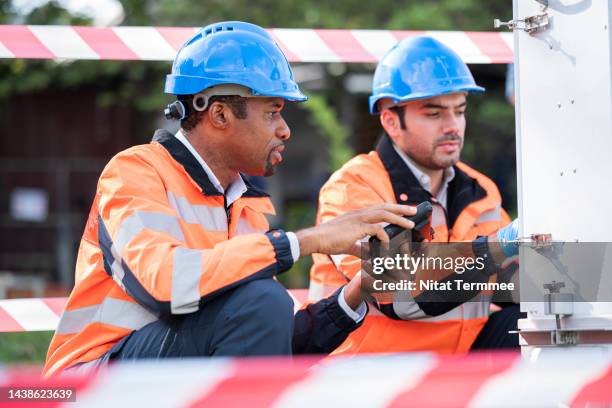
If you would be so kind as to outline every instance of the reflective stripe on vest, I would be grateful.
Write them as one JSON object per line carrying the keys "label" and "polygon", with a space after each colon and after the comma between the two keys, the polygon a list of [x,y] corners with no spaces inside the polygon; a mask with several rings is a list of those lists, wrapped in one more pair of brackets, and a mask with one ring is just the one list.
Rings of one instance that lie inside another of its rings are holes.
{"label": "reflective stripe on vest", "polygon": [[72,310],[65,310],[62,315],[58,325],[57,334],[73,334],[82,331],[87,325],[95,323],[101,323],[131,330],[137,330],[152,322],[157,320],[157,317],[140,305],[136,303],[108,297],[106,297],[101,304],[81,308]]}
{"label": "reflective stripe on vest", "polygon": [[332,260],[336,267],[340,267],[341,264],[344,259],[350,255],[344,254],[336,254],[334,255],[330,255],[331,260]]}
{"label": "reflective stripe on vest", "polygon": [[408,291],[393,292],[393,309],[398,316],[403,320],[414,320],[424,322],[435,322],[459,319],[469,319],[474,318],[487,317],[489,313],[490,301],[490,296],[482,294],[477,295],[469,301],[439,316],[429,316],[424,313],[417,303],[412,297]]}
{"label": "reflective stripe on vest", "polygon": [[[228,232],[228,218],[224,207],[200,205],[193,205],[184,197],[176,197],[170,190],[167,195],[169,202],[177,212],[185,223],[190,224],[199,224],[206,230],[212,232]],[[267,229],[261,228],[253,227],[244,213],[242,213],[238,221],[235,235],[240,235],[256,233],[265,233]]]}
{"label": "reflective stripe on vest", "polygon": [[[169,214],[137,211],[122,222],[113,240],[113,254],[117,259],[122,258],[123,251],[126,245],[137,235],[145,229],[165,233],[184,243],[184,236],[177,218]],[[99,223],[104,222],[99,217]]]}
{"label": "reflective stripe on vest", "polygon": [[199,250],[178,247],[174,253],[172,279],[172,287],[171,310],[172,314],[186,314],[198,311],[200,298],[199,285],[203,263],[203,252]]}
{"label": "reflective stripe on vest", "polygon": [[247,218],[243,216],[241,216],[238,221],[238,222],[235,235],[240,235],[258,233],[265,233],[266,231],[262,228],[257,228],[252,226]]}
{"label": "reflective stripe on vest", "polygon": [[482,223],[496,221],[502,221],[501,206],[497,204],[495,208],[488,211],[482,212],[475,221],[474,224],[477,225]]}
{"label": "reflective stripe on vest", "polygon": [[208,231],[223,232],[227,232],[228,229],[227,216],[224,208],[216,206],[197,205],[193,205],[184,197],[176,197],[172,192],[168,191],[167,196],[169,202],[179,215],[184,222],[188,224],[198,224]]}
{"label": "reflective stripe on vest", "polygon": [[[111,239],[101,218],[99,218],[100,247],[104,255],[105,261],[110,267],[113,280],[123,289],[130,294],[137,300],[152,309],[157,301],[141,286],[123,261],[123,250],[130,241],[145,229],[166,233],[180,241],[184,241],[178,218],[162,213],[136,212],[119,225],[116,241]],[[170,312],[176,314],[185,314],[197,311],[200,299],[199,290],[199,283],[201,275],[203,251],[181,247],[177,247],[174,251],[173,259],[172,294],[170,305]]]}

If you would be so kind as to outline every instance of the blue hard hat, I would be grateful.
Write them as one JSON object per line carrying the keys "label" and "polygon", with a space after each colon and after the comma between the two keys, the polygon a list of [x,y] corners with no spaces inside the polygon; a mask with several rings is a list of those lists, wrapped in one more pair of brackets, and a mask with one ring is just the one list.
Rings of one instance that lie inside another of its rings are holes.
{"label": "blue hard hat", "polygon": [[468,67],[454,51],[432,37],[418,36],[405,39],[396,44],[382,59],[376,69],[373,80],[372,93],[369,99],[370,113],[374,114],[379,113],[377,102],[382,99],[389,98],[397,103],[418,99],[433,97],[438,95],[464,91],[484,91],[484,88],[477,85]]}
{"label": "blue hard hat", "polygon": [[292,101],[304,101],[308,98],[302,93],[294,79],[290,66],[285,56],[269,34],[263,28],[249,23],[231,21],[212,24],[204,27],[181,47],[174,61],[171,74],[166,76],[165,93],[177,95],[188,95],[195,94],[213,86],[224,84],[236,84],[248,88],[253,96],[262,96],[279,97]]}

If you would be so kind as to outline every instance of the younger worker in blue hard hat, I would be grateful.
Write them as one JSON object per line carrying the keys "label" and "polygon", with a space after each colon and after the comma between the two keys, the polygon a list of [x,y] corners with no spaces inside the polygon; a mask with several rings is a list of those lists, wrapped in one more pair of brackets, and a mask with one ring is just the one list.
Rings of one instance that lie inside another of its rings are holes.
{"label": "younger worker in blue hard hat", "polygon": [[116,155],[103,171],[78,255],[75,285],[49,349],[45,370],[47,375],[71,368],[87,370],[113,360],[199,356],[289,355],[293,353],[327,353],[341,343],[361,322],[367,310],[361,298],[359,276],[330,296],[295,313],[293,301],[274,277],[288,270],[298,258],[316,252],[328,254],[360,253],[355,242],[371,234],[387,241],[388,237],[379,223],[395,223],[410,229],[414,224],[402,217],[416,213],[410,205],[386,204],[353,212],[328,223],[293,233],[269,229],[265,214],[275,214],[269,196],[249,183],[242,175],[272,175],[279,164],[291,131],[281,114],[286,102],[307,100],[294,81],[290,65],[277,45],[263,28],[243,22],[223,22],[204,27],[181,48],[167,77],[165,91],[179,98],[165,110],[168,117],[180,120],[181,128],[175,135],[160,129],[149,145],[135,146]]}
{"label": "younger worker in blue hard hat", "polygon": [[[376,68],[369,104],[370,112],[379,116],[384,133],[374,151],[352,158],[326,182],[320,192],[317,222],[324,223],[358,208],[389,202],[414,205],[427,200],[433,205],[432,222],[435,242],[473,241],[473,252],[478,256],[490,256],[488,240],[501,241],[505,256],[516,254],[516,246],[508,242],[517,239],[516,221],[508,226],[510,219],[502,208],[500,193],[492,180],[459,160],[465,137],[467,100],[468,93],[485,91],[474,80],[467,66],[453,50],[430,36],[418,36],[401,41],[386,54]],[[508,330],[517,328],[518,306],[511,306],[489,317],[490,293],[476,293],[466,302],[432,301],[427,291],[403,293],[392,302],[371,307],[363,325],[351,335],[334,353],[348,353],[431,350],[446,353],[463,353],[474,347],[518,347],[518,336],[508,334]],[[361,261],[353,256],[328,256],[315,254],[311,271],[310,296],[314,301],[323,298],[361,272]],[[492,265],[481,278],[491,281],[497,279],[497,265]]]}

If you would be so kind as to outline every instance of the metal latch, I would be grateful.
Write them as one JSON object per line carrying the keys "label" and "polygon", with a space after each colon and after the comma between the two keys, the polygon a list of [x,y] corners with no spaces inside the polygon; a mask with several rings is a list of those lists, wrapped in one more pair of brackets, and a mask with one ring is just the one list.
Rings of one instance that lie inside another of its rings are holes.
{"label": "metal latch", "polygon": [[[569,315],[573,314],[573,294],[569,293],[560,293],[560,289],[565,287],[565,283],[553,281],[553,282],[542,285],[549,293],[544,294],[545,314],[550,315],[555,315],[557,318],[564,315]],[[557,328],[560,329],[560,323],[557,319]]]}
{"label": "metal latch", "polygon": [[518,30],[522,30],[526,32],[531,35],[544,30],[549,26],[549,16],[546,12],[538,15],[527,17],[523,19],[512,20],[505,22],[498,19],[494,19],[494,28],[498,29],[503,26],[507,26],[511,31]]}
{"label": "metal latch", "polygon": [[519,237],[512,240],[505,241],[503,242],[513,243],[516,245],[520,245],[529,246],[537,250],[544,249],[554,249],[554,245],[558,243],[558,242],[552,240],[552,235],[548,233],[537,233],[527,236]]}

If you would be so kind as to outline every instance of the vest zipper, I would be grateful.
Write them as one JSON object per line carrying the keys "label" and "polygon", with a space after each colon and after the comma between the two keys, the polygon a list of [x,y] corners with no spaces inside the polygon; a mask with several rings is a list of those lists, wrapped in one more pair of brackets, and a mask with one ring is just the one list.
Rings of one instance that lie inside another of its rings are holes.
{"label": "vest zipper", "polygon": [[449,224],[449,218],[448,213],[445,207],[438,203],[438,205],[442,208],[445,218],[445,220],[447,228],[447,242],[450,242],[451,228],[451,227]]}
{"label": "vest zipper", "polygon": [[227,228],[228,240],[230,236],[231,212],[231,204],[229,207],[227,204],[227,198],[224,193],[223,197],[224,203],[223,203],[226,214],[227,222]]}
{"label": "vest zipper", "polygon": [[[449,225],[449,218],[448,213],[446,209],[429,191],[425,190],[424,190],[427,194],[429,196],[430,200],[429,200],[432,204],[437,205],[443,210],[443,212],[445,219],[445,223],[446,221],[448,240],[450,236],[451,229]],[[448,198],[447,200],[447,206],[448,204]]]}

